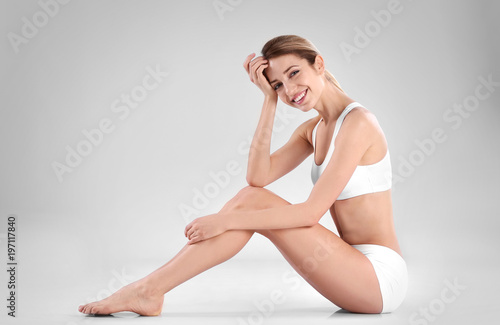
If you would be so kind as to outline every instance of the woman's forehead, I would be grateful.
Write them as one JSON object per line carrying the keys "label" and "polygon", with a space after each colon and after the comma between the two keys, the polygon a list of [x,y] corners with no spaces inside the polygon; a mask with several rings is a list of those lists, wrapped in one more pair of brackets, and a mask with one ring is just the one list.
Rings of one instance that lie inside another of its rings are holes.
{"label": "woman's forehead", "polygon": [[278,78],[283,75],[288,68],[295,65],[302,65],[305,60],[293,54],[288,54],[277,57],[268,60],[270,65],[266,69],[266,73],[269,78]]}

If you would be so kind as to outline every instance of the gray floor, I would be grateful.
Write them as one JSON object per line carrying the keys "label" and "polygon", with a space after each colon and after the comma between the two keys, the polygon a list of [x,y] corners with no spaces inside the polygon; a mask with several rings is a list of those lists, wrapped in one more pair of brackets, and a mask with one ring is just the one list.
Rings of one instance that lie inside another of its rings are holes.
{"label": "gray floor", "polygon": [[[63,271],[56,273],[52,270],[41,268],[28,277],[19,277],[20,289],[18,299],[18,316],[15,322],[7,318],[8,323],[25,324],[62,324],[69,325],[102,324],[224,324],[329,324],[333,323],[348,324],[452,324],[491,323],[498,311],[498,280],[491,282],[499,273],[499,267],[487,268],[457,261],[455,265],[449,263],[437,271],[414,261],[409,261],[410,277],[410,286],[407,299],[395,313],[379,315],[364,315],[348,313],[331,304],[306,283],[282,260],[251,261],[240,258],[235,258],[179,286],[165,296],[163,313],[158,317],[139,317],[133,313],[121,313],[104,317],[85,316],[77,312],[76,308],[81,303],[103,297],[122,285],[143,276],[157,266],[157,261],[149,263],[143,261],[140,269],[130,263],[97,277],[98,271],[85,274],[71,274]],[[459,287],[451,290],[446,289],[455,280]],[[272,300],[275,295],[281,295],[279,300]]]}

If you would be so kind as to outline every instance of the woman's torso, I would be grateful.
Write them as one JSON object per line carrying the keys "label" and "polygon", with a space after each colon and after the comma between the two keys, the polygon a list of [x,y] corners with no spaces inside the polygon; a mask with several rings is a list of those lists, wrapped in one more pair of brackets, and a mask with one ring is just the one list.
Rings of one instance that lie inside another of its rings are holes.
{"label": "woman's torso", "polygon": [[[395,232],[392,211],[391,189],[382,191],[360,195],[341,200],[336,200],[334,204],[330,207],[330,212],[333,219],[339,232],[340,237],[350,245],[361,244],[375,244],[389,247],[397,252],[401,255],[400,249]],[[334,133],[335,121],[331,127],[325,128],[324,122],[320,120],[320,116],[317,116],[307,134],[310,144],[315,148],[313,154],[313,164],[319,163],[328,162],[327,155],[331,154],[330,147]],[[381,128],[377,125],[378,132],[374,134],[374,142],[364,154],[360,161],[361,166],[371,165],[382,160],[388,150],[386,140]],[[353,109],[361,109],[370,114],[365,108],[357,107]],[[316,126],[315,139],[313,138],[313,130]],[[313,144],[314,139],[315,141],[315,147]]]}

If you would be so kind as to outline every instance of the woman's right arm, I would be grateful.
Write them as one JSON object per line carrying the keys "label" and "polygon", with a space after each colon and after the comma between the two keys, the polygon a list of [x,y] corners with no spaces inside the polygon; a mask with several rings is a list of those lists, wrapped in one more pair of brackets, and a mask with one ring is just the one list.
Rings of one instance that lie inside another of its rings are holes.
{"label": "woman's right arm", "polygon": [[243,65],[249,76],[251,81],[263,92],[265,96],[259,121],[250,147],[246,181],[251,185],[258,186],[266,183],[266,179],[271,166],[270,151],[271,138],[278,96],[267,80],[263,73],[264,69],[268,67],[268,61],[262,57],[258,57],[252,60],[256,55],[252,53],[244,61]]}
{"label": "woman's right arm", "polygon": [[312,126],[311,122],[316,123],[315,118],[305,122],[296,129],[287,143],[271,155],[270,150],[271,140],[278,96],[265,77],[263,71],[268,65],[266,60],[261,57],[256,58],[252,61],[255,54],[250,54],[244,62],[244,66],[249,75],[251,81],[259,87],[265,96],[259,121],[250,148],[246,179],[249,185],[254,186],[261,187],[265,186],[286,174],[296,167],[314,151],[308,139],[308,131]]}
{"label": "woman's right arm", "polygon": [[250,148],[248,159],[247,174],[246,179],[249,185],[256,186],[263,186],[267,185],[267,179],[271,166],[271,158],[270,151],[272,132],[277,102],[277,101],[267,97],[264,100],[260,117]]}

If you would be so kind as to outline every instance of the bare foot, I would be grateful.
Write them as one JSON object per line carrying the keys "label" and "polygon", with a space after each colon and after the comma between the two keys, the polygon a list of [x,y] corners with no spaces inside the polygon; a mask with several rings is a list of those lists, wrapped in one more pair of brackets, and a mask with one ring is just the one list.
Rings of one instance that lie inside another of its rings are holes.
{"label": "bare foot", "polygon": [[144,316],[156,316],[160,314],[162,310],[164,297],[162,294],[154,293],[149,290],[139,281],[137,281],[122,288],[109,297],[99,301],[79,306],[78,310],[85,314],[103,314],[105,315],[123,311],[131,311]]}

